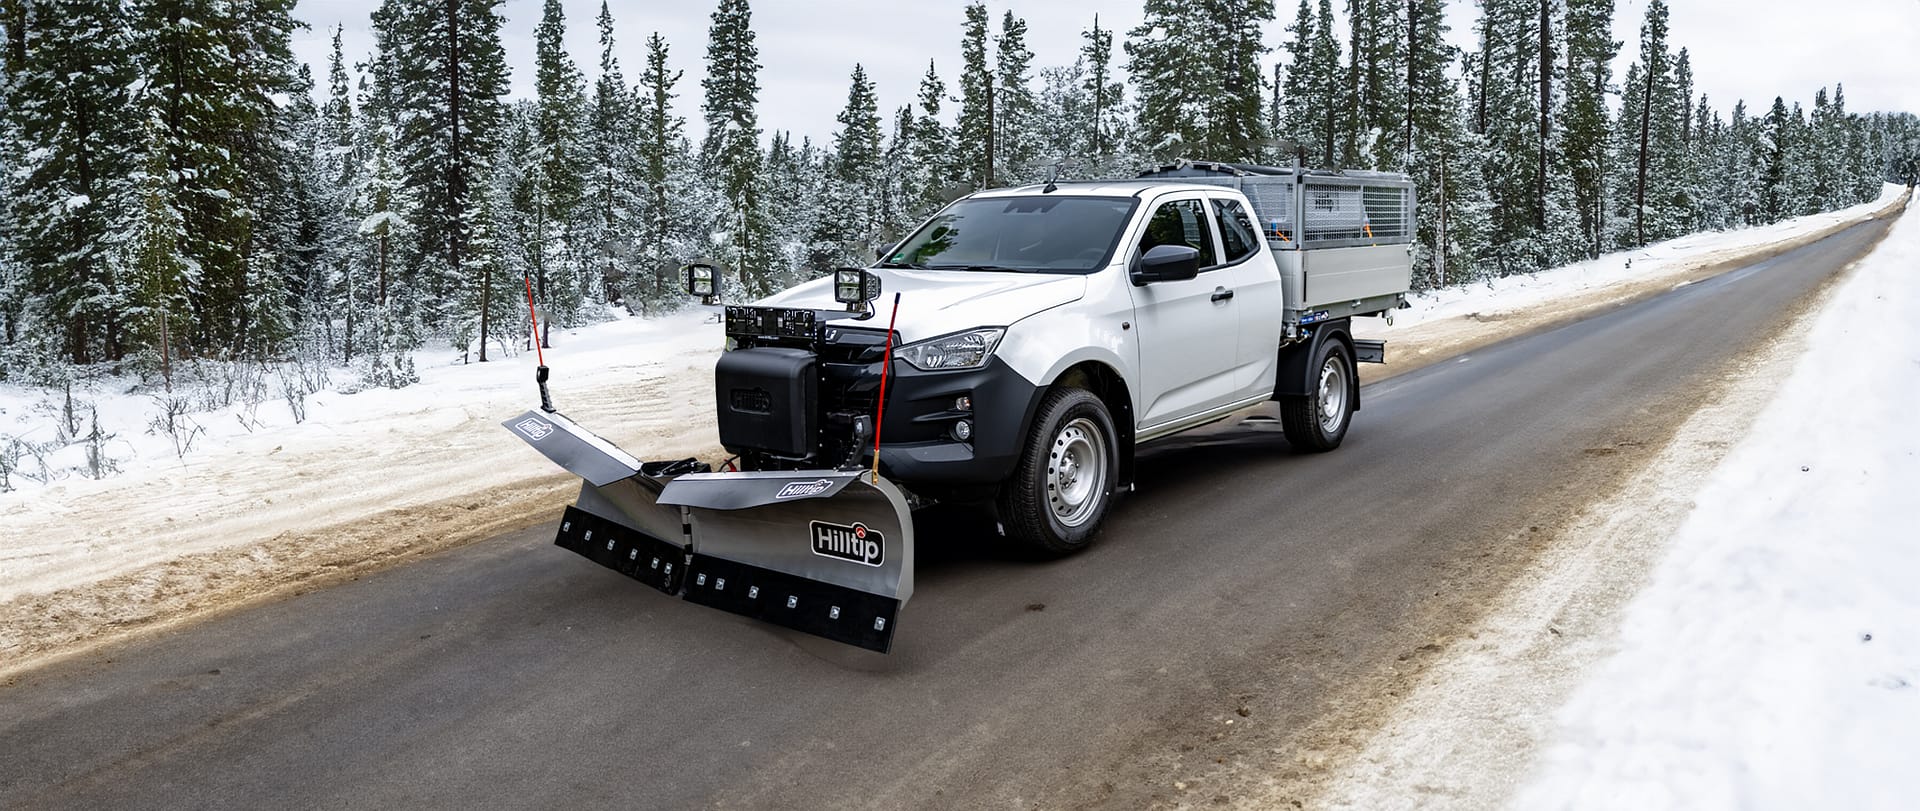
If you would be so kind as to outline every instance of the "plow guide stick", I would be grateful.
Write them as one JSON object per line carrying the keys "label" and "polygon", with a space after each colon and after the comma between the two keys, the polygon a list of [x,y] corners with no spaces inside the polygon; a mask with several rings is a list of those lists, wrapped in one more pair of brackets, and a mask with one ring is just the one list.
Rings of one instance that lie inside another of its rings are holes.
{"label": "plow guide stick", "polygon": [[903,493],[887,479],[870,480],[864,470],[703,473],[669,476],[649,475],[650,466],[558,414],[528,411],[501,424],[548,458],[584,480],[579,498],[562,518],[556,544],[664,592],[697,603],[880,652],[889,650],[900,606],[912,596],[914,547],[911,515]]}

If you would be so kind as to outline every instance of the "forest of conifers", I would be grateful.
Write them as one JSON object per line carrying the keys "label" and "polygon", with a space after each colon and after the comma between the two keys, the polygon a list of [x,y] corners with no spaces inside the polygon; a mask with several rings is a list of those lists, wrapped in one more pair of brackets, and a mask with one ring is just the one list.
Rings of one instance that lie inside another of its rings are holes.
{"label": "forest of conifers", "polygon": [[[498,0],[386,0],[372,13],[373,52],[343,53],[337,28],[331,61],[318,76],[293,58],[294,0],[0,0],[0,99],[0,380],[37,381],[81,363],[157,375],[177,358],[266,359],[299,355],[357,364],[374,381],[400,386],[412,377],[409,349],[450,343],[477,359],[528,334],[523,278],[560,326],[679,307],[674,269],[695,258],[722,265],[735,295],[761,294],[867,258],[955,195],[979,188],[1073,177],[1118,176],[1181,158],[1390,170],[1412,174],[1421,200],[1415,283],[1425,288],[1536,270],[1697,231],[1760,224],[1873,199],[1887,180],[1912,183],[1920,134],[1913,115],[1848,110],[1842,86],[1779,89],[1782,97],[1730,104],[1696,93],[1689,51],[1668,40],[1666,4],[1652,0],[1639,27],[1638,59],[1616,76],[1615,0],[1481,0],[1472,51],[1448,46],[1444,0],[1342,0],[1302,0],[1282,42],[1262,39],[1277,12],[1273,0],[1144,0],[1144,23],[1117,33],[1090,16],[1072,65],[1034,65],[1022,18],[973,4],[955,12],[962,64],[929,64],[923,76],[870,76],[848,57],[849,88],[830,143],[798,139],[756,115],[760,65],[749,0],[717,0],[706,43],[615,42],[612,14],[601,5],[598,54],[567,54],[562,3],[547,0],[536,33],[534,96],[510,101]],[[917,85],[916,102],[888,112],[876,109],[875,82]],[[695,135],[673,100],[696,93],[704,120]],[[682,81],[692,60],[703,59],[703,80]]]}

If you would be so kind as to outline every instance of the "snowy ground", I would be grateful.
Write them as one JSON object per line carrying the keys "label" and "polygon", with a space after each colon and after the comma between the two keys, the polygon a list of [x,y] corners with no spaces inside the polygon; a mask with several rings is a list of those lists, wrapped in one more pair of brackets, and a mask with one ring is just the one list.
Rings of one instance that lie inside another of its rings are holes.
{"label": "snowy ground", "polygon": [[1920,577],[1920,550],[1901,513],[1920,476],[1920,437],[1902,419],[1920,405],[1920,332],[1901,312],[1920,296],[1920,221],[1907,216],[1818,308],[1728,375],[1717,399],[1702,406],[1648,465],[1617,493],[1593,506],[1432,666],[1329,781],[1318,807],[1533,808],[1908,808],[1920,785],[1904,765],[1920,726],[1920,640],[1920,601],[1907,586]]}
{"label": "snowy ground", "polygon": [[1615,652],[1580,688],[1559,715],[1559,727],[1516,805],[1528,808],[1912,808],[1920,799],[1920,773],[1913,768],[1920,741],[1920,535],[1913,526],[1913,497],[1920,492],[1920,323],[1911,314],[1920,297],[1920,219],[1908,215],[1838,292],[1812,325],[1806,352],[1774,399],[1708,482],[1646,589],[1628,607]]}
{"label": "snowy ground", "polygon": [[[65,475],[44,483],[17,477],[0,497],[0,672],[83,641],[169,621],[248,598],[469,541],[544,518],[570,496],[569,480],[497,427],[497,422],[536,403],[530,354],[486,364],[458,365],[452,352],[420,353],[421,384],[403,390],[323,391],[306,398],[306,420],[295,423],[290,405],[275,399],[189,415],[203,430],[184,453],[165,432],[150,431],[155,401],[125,380],[94,381],[74,392],[86,424],[69,434],[88,434],[97,407],[111,476],[89,479],[86,442],[50,454],[47,465]],[[1690,237],[1553,271],[1432,294],[1373,332],[1392,341],[1393,372],[1681,282],[1727,261],[1804,242],[1884,207],[1900,190],[1891,187],[1880,202],[1758,229]],[[723,335],[705,313],[694,312],[655,321],[624,320],[556,334],[548,355],[556,403],[568,415],[643,457],[716,456],[710,371]],[[51,439],[65,418],[62,395],[0,385],[0,435]]]}

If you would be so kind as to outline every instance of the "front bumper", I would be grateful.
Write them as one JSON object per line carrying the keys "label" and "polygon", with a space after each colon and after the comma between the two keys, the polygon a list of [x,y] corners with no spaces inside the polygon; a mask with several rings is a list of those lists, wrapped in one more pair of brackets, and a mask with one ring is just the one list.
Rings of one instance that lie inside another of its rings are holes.
{"label": "front bumper", "polygon": [[[996,484],[1008,478],[1019,461],[1026,431],[1044,389],[1024,378],[996,356],[985,366],[975,370],[923,372],[897,360],[888,384],[888,400],[879,461],[887,475],[909,486],[956,486]],[[969,440],[954,439],[954,425],[964,419],[973,427]],[[972,409],[963,411],[956,408],[956,399],[969,397]]]}

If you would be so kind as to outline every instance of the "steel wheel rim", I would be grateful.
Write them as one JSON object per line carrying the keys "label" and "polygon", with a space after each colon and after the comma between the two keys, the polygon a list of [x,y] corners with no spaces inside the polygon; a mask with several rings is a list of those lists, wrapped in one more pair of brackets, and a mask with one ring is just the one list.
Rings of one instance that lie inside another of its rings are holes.
{"label": "steel wheel rim", "polygon": [[1104,435],[1090,418],[1081,417],[1070,421],[1059,429],[1050,445],[1046,481],[1049,509],[1062,525],[1072,528],[1082,525],[1092,517],[1104,495],[1108,460]]}
{"label": "steel wheel rim", "polygon": [[1348,393],[1347,378],[1344,365],[1337,355],[1327,359],[1321,371],[1319,385],[1319,422],[1321,430],[1329,435],[1338,431],[1345,416],[1345,404]]}

